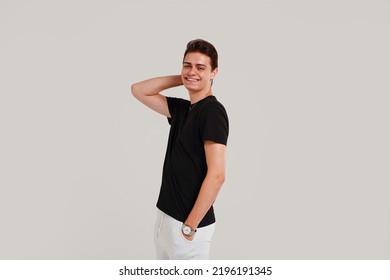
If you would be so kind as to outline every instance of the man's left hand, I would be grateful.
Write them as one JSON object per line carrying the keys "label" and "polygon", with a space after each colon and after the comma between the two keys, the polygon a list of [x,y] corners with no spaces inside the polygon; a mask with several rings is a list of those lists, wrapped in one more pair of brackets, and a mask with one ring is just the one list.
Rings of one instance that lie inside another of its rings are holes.
{"label": "man's left hand", "polygon": [[192,241],[194,239],[194,235],[190,236],[186,235],[182,232],[181,233],[187,240]]}

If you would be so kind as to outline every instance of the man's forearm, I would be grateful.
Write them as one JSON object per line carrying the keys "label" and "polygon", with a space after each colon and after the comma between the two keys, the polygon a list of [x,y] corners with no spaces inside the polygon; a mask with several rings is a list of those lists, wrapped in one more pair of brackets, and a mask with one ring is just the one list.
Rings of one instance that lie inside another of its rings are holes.
{"label": "man's forearm", "polygon": [[210,175],[205,177],[199,193],[195,203],[190,213],[185,222],[185,224],[193,228],[197,228],[199,224],[206,214],[216,199],[220,189],[222,186],[224,180],[217,176]]}
{"label": "man's forearm", "polygon": [[183,84],[180,75],[175,75],[171,76],[166,76],[153,78],[133,84],[131,88],[132,92],[134,95],[138,95],[149,96],[158,94],[160,92],[169,88],[175,87],[179,86]]}
{"label": "man's forearm", "polygon": [[190,213],[185,222],[189,226],[194,229],[198,227],[199,224],[202,220],[216,199],[220,189],[225,179],[225,169],[226,147],[225,145],[216,143],[211,141],[205,141],[205,145],[204,145],[206,157],[207,167],[207,173],[203,182],[200,189],[198,196],[192,209]]}

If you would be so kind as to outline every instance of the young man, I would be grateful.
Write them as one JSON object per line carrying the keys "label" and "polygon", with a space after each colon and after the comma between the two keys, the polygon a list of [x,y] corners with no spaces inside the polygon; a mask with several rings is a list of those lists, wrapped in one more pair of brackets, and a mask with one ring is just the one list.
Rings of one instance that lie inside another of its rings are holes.
{"label": "young man", "polygon": [[[157,259],[208,259],[211,239],[214,231],[215,219],[213,208],[213,204],[225,179],[225,157],[229,126],[227,114],[223,106],[212,93],[212,85],[218,71],[218,54],[213,45],[206,41],[198,39],[189,42],[184,55],[181,75],[168,76],[149,79],[132,85],[131,90],[134,96],[141,102],[155,111],[167,117],[171,126],[163,169],[162,182],[159,197],[157,202],[158,214],[154,235]],[[168,97],[159,93],[164,90],[182,85],[188,90],[190,100]]]}

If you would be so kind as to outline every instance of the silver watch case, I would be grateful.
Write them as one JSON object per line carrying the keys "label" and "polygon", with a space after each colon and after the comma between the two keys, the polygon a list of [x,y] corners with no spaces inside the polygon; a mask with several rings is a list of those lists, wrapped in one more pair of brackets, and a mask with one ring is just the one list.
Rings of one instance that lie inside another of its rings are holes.
{"label": "silver watch case", "polygon": [[185,235],[189,236],[193,236],[196,232],[197,231],[196,229],[192,229],[190,226],[183,224],[182,227],[182,233]]}

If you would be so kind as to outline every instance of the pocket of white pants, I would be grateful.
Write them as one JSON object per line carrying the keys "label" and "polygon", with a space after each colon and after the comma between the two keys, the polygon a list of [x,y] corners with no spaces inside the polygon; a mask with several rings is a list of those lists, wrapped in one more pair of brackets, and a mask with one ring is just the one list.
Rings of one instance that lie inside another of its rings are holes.
{"label": "pocket of white pants", "polygon": [[183,233],[182,230],[182,225],[181,222],[178,228],[178,231],[177,231],[180,236],[181,239],[188,243],[194,243],[198,238],[198,234],[196,231],[195,235],[194,235],[192,240],[190,240],[186,239],[186,238]]}
{"label": "pocket of white pants", "polygon": [[155,228],[155,235],[158,239],[159,234],[161,231],[163,227],[164,221],[164,214],[163,212],[159,210],[157,216]]}

